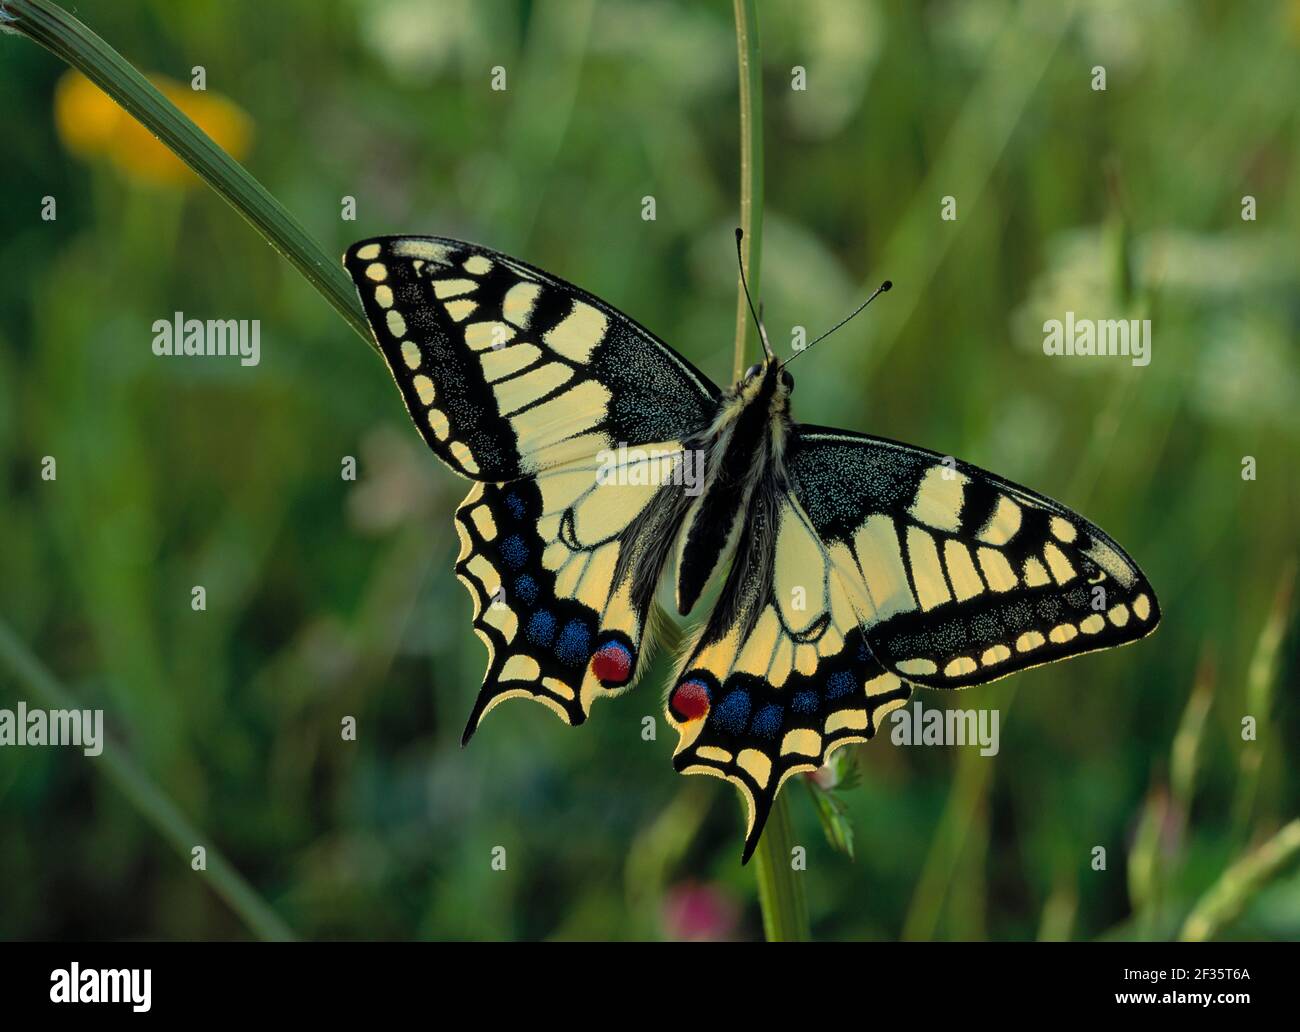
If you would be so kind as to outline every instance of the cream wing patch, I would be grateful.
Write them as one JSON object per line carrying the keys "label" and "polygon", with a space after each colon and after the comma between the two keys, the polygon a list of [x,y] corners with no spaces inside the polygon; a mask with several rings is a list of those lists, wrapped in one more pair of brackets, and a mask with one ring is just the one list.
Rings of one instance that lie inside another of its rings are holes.
{"label": "cream wing patch", "polygon": [[597,309],[581,301],[575,301],[569,314],[558,324],[546,333],[544,338],[547,345],[562,356],[576,363],[588,362],[596,346],[603,340],[609,324],[608,318]]}

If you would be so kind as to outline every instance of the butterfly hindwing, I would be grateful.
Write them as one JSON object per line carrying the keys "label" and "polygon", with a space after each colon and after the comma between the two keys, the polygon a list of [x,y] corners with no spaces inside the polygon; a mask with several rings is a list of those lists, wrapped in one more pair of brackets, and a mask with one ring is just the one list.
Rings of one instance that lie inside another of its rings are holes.
{"label": "butterfly hindwing", "polygon": [[659,446],[632,450],[620,460],[577,462],[501,484],[477,483],[455,514],[462,547],[455,569],[474,600],[474,627],[488,648],[490,666],[464,732],[466,742],[490,708],[510,697],[529,697],[548,706],[570,725],[583,723],[595,698],[628,689],[645,665],[643,653],[650,647],[646,624],[658,580],[679,515],[681,489],[672,483],[672,473],[684,452],[667,441]]}
{"label": "butterfly hindwing", "polygon": [[743,530],[736,560],[723,587],[720,600],[690,652],[668,698],[668,717],[681,736],[673,761],[678,771],[720,776],[736,784],[748,804],[748,822],[743,860],[752,854],[776,794],[790,775],[819,768],[837,747],[873,737],[884,715],[907,700],[911,687],[875,661],[866,643],[860,616],[804,512],[788,493],[775,487],[756,498]]}
{"label": "butterfly hindwing", "polygon": [[866,617],[867,643],[880,664],[909,681],[929,687],[958,688],[994,680],[1018,670],[1139,639],[1154,630],[1160,615],[1155,593],[1134,562],[1103,531],[1060,504],[968,464],[918,448],[850,432],[806,426],[797,429],[787,453],[787,466],[795,492]]}
{"label": "butterfly hindwing", "polygon": [[682,439],[708,425],[717,404],[719,389],[691,365],[631,319],[585,291],[508,256],[467,243],[436,237],[383,237],[361,241],[349,248],[343,262],[355,283],[375,339],[396,380],[411,417],[430,448],[455,471],[473,479],[502,482],[589,456],[618,444]]}

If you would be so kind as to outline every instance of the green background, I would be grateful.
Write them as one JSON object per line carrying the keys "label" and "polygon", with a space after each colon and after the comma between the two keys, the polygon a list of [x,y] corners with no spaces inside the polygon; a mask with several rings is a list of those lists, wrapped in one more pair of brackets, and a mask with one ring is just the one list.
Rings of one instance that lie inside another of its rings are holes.
{"label": "green background", "polygon": [[[788,351],[793,325],[820,333],[887,275],[896,289],[799,363],[795,415],[951,452],[1061,500],[1109,530],[1140,563],[1159,593],[1165,621],[1153,638],[956,695],[922,692],[925,705],[1000,708],[1001,753],[874,743],[857,748],[858,784],[838,793],[855,830],[855,860],[830,847],[804,785],[787,785],[815,936],[828,939],[1173,937],[1198,899],[1296,814],[1297,664],[1289,585],[1296,551],[1300,296],[1300,3],[866,3],[762,4],[766,196],[762,294],[777,349]],[[105,709],[111,743],[201,834],[298,936],[356,938],[621,938],[761,935],[752,870],[739,867],[742,813],[730,785],[672,773],[674,735],[660,717],[665,666],[573,731],[538,706],[503,705],[464,751],[458,737],[486,661],[451,566],[457,547],[450,517],[466,486],[425,452],[380,361],[297,274],[206,187],[156,186],[63,147],[52,114],[60,63],[25,39],[0,36],[0,269],[0,628],[29,647],[80,704]],[[141,69],[188,83],[193,65],[253,120],[246,165],[333,254],[372,233],[453,235],[507,251],[584,286],[649,326],[719,382],[729,378],[734,327],[738,141],[735,33],[730,3],[373,1],[192,4],[80,0],[76,13]],[[227,904],[213,871],[192,872],[186,836],[123,793],[104,764],[72,749],[0,748],[0,937],[241,938],[269,931]],[[178,310],[197,318],[261,319],[262,364],[153,357],[151,323]],[[1065,314],[1153,320],[1153,362],[1044,357],[1041,325]],[[1222,936],[1300,938],[1300,874],[1291,860],[1263,883],[1231,890]],[[7,646],[0,667],[0,707],[42,704]],[[359,740],[340,741],[342,716],[357,717]],[[492,66],[507,68],[507,91],[489,89]],[[207,611],[190,609],[193,585],[207,587]],[[356,484],[339,477],[347,455],[360,462]],[[357,198],[356,222],[339,218],[344,195]],[[1242,221],[1242,196],[1256,197],[1258,220]],[[45,455],[58,459],[57,481],[40,479]],[[45,195],[57,198],[57,221],[40,220]],[[793,66],[806,67],[808,90],[791,90]],[[940,219],[942,197],[956,198],[957,221]],[[508,870],[491,869],[492,847],[506,847]],[[646,715],[659,719],[656,742],[640,737]]]}

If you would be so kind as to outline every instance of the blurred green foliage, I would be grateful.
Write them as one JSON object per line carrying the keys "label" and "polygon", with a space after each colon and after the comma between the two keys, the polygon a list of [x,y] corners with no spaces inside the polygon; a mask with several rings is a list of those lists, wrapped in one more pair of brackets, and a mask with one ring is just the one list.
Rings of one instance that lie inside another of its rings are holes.
{"label": "blurred green foliage", "polygon": [[[896,289],[801,364],[795,414],[952,452],[1060,499],[1107,528],[1137,558],[1161,595],[1165,623],[1152,639],[953,696],[923,692],[926,706],[1001,707],[1001,753],[893,746],[886,735],[858,751],[855,784],[834,793],[853,829],[854,861],[827,843],[806,791],[790,793],[815,936],[834,939],[1174,936],[1206,893],[1219,935],[1300,938],[1300,885],[1292,830],[1257,852],[1297,811],[1296,623],[1289,588],[1296,548],[1300,300],[1300,3],[925,2],[763,4],[767,186],[762,295],[777,347],[832,324],[886,274]],[[125,750],[301,937],[619,938],[760,934],[752,872],[738,867],[741,815],[730,786],[671,773],[672,732],[643,743],[642,718],[659,715],[665,666],[575,732],[535,706],[503,706],[463,752],[458,736],[485,662],[451,565],[457,547],[450,516],[465,488],[423,450],[381,365],[310,288],[214,195],[71,156],[56,134],[52,99],[63,68],[27,40],[0,36],[4,204],[0,208],[0,616],[85,706],[103,706],[115,749]],[[718,380],[727,375],[735,301],[736,74],[730,3],[419,0],[196,4],[80,0],[76,13],[142,69],[188,83],[194,64],[252,120],[248,167],[332,251],[382,231],[453,235],[509,251],[590,289],[648,325]],[[73,750],[0,749],[0,937],[238,937],[254,934],[96,766]],[[262,364],[154,358],[151,324],[172,314],[262,320]],[[1098,318],[1151,317],[1153,362],[1045,358],[1040,325],[1068,310]],[[0,707],[34,699],[12,669],[0,668]],[[339,740],[344,715],[358,718],[358,742]],[[488,89],[493,65],[507,68],[508,90]],[[358,483],[339,477],[346,455],[359,458]],[[807,68],[808,91],[790,90],[792,66]],[[207,587],[207,612],[189,607],[194,584]],[[40,479],[41,457],[57,458],[58,480]],[[957,221],[939,219],[943,196],[957,198]],[[1093,66],[1107,67],[1107,91],[1090,89]],[[657,221],[641,220],[642,196],[657,198]],[[1256,197],[1258,220],[1241,220],[1242,196]],[[356,222],[340,219],[342,197],[357,198]],[[44,196],[57,199],[57,221],[40,220]],[[1258,740],[1242,741],[1242,717],[1258,721]],[[507,871],[490,867],[495,845],[507,847]]]}

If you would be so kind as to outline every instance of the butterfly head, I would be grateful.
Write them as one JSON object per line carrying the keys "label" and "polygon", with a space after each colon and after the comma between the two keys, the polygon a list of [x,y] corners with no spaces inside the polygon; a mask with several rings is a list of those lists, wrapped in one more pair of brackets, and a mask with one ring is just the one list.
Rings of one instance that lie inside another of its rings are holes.
{"label": "butterfly head", "polygon": [[[772,433],[778,441],[785,439],[791,425],[791,405],[790,398],[794,384],[793,377],[773,358],[749,367],[741,378],[725,393],[724,400],[715,429],[720,429],[729,424],[746,436]],[[760,449],[755,449],[754,456],[764,454]]]}
{"label": "butterfly head", "polygon": [[747,401],[763,396],[771,400],[775,406],[786,407],[794,388],[794,378],[775,358],[768,358],[764,362],[755,364],[749,367],[734,389],[737,396]]}
{"label": "butterfly head", "polygon": [[777,361],[763,323],[761,302],[756,310],[749,291],[742,248],[743,230],[737,226],[735,233],[739,274],[744,293],[759,334],[765,357],[764,362],[750,367],[734,390],[736,394],[747,401],[760,394],[766,394],[773,399],[774,407],[783,412],[788,408],[788,399],[793,390],[794,380],[785,367],[796,357],[847,323],[868,306],[878,295],[891,289],[893,283],[887,279],[849,315],[784,361]]}

